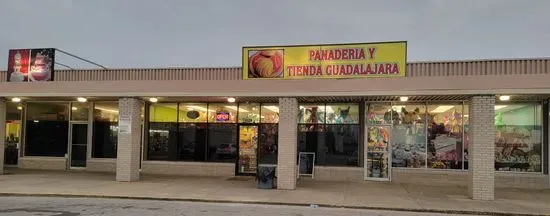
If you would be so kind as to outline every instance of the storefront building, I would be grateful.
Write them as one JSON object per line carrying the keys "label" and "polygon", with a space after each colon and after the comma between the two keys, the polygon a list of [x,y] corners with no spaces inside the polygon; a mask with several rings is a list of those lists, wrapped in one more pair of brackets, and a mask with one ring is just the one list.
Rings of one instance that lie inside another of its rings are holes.
{"label": "storefront building", "polygon": [[6,82],[6,72],[0,72],[0,150],[3,166],[13,166],[26,169],[69,170],[76,169],[94,172],[113,172],[118,181],[138,181],[140,173],[151,174],[228,177],[238,175],[255,175],[258,164],[277,164],[278,189],[296,189],[300,152],[315,153],[314,181],[340,181],[389,180],[394,182],[469,186],[472,199],[493,200],[495,187],[549,188],[548,166],[549,142],[550,59],[519,59],[514,60],[495,60],[407,63],[405,77],[357,79],[243,80],[242,68],[174,68],[95,70],[57,70],[53,82],[23,83]]}

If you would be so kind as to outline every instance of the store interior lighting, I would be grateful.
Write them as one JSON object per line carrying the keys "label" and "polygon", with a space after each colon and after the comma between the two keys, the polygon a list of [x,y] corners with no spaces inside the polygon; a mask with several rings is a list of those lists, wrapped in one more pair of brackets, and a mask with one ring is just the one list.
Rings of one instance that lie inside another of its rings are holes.
{"label": "store interior lighting", "polygon": [[230,98],[227,98],[227,100],[229,103],[233,103],[237,100],[236,99],[232,97],[228,97]]}
{"label": "store interior lighting", "polygon": [[87,99],[83,97],[79,97],[78,96],[77,101],[83,103],[87,102]]}
{"label": "store interior lighting", "polygon": [[95,106],[94,109],[95,109],[107,112],[114,113],[119,113],[119,111],[117,110],[105,108],[97,106]]}
{"label": "store interior lighting", "polygon": [[499,110],[504,108],[508,106],[505,105],[496,105],[495,108],[495,110]]}
{"label": "store interior lighting", "polygon": [[276,106],[264,106],[262,107],[273,112],[279,113],[279,108]]}
{"label": "store interior lighting", "polygon": [[149,101],[152,103],[154,103],[158,102],[158,98],[152,97],[153,98],[149,98]]}
{"label": "store interior lighting", "polygon": [[408,101],[409,98],[404,96],[399,98],[401,102],[405,102]]}
{"label": "store interior lighting", "polygon": [[503,95],[499,97],[499,100],[502,101],[509,101],[510,100],[510,96],[508,95]]}
{"label": "store interior lighting", "polygon": [[430,112],[434,113],[443,113],[455,107],[456,106],[439,106]]}
{"label": "store interior lighting", "polygon": [[11,99],[11,101],[16,103],[21,102],[21,98],[15,97]]}
{"label": "store interior lighting", "polygon": [[[238,106],[224,106],[227,108],[232,110],[237,111],[237,107]],[[248,110],[241,108],[238,109],[240,112],[249,112]]]}

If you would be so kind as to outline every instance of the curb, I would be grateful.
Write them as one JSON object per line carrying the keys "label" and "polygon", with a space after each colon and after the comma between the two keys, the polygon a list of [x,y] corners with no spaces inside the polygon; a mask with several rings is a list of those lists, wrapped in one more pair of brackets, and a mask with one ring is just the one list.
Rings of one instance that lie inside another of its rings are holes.
{"label": "curb", "polygon": [[[269,202],[255,201],[239,201],[207,199],[191,198],[173,198],[151,197],[135,197],[129,196],[107,195],[87,195],[65,194],[39,194],[17,193],[0,193],[0,196],[5,197],[52,197],[75,198],[93,198],[116,199],[139,200],[173,201],[197,202],[210,203],[223,203],[246,204],[273,205],[300,206],[298,207],[309,207],[311,204],[301,203]],[[340,205],[334,205],[320,204],[316,206],[327,208],[342,208],[353,209],[376,210],[391,211],[432,213],[455,214],[485,215],[506,216],[512,215],[525,216],[543,216],[545,215],[539,214],[514,213],[496,212],[489,212],[466,210],[454,210],[432,209],[399,208],[385,207],[354,206]]]}

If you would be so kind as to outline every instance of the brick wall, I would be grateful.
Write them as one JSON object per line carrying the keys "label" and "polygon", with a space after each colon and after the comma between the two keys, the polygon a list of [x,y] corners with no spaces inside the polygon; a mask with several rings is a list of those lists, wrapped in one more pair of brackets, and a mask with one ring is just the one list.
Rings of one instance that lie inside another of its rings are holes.
{"label": "brick wall", "polygon": [[[119,181],[139,181],[140,148],[141,132],[141,104],[139,100],[134,98],[121,98],[119,101],[119,127],[117,151],[116,180]],[[122,125],[121,119],[125,118],[129,119],[130,129],[130,133],[121,133],[120,129]]]}
{"label": "brick wall", "polygon": [[145,174],[173,175],[188,176],[200,176],[223,177],[229,177],[235,175],[235,163],[212,163],[190,162],[180,162],[158,161],[142,161],[142,173]]}
{"label": "brick wall", "polygon": [[494,117],[495,113],[494,109],[495,103],[495,96],[473,96],[470,102],[470,131],[471,135],[470,137],[471,143],[469,147],[469,165],[470,177],[468,187],[469,185],[469,193],[472,199],[479,200],[494,200],[494,160],[495,156],[494,152],[495,148],[494,143],[495,132],[494,125]]}
{"label": "brick wall", "polygon": [[18,163],[18,167],[22,169],[28,169],[49,170],[65,170],[67,169],[67,165],[66,158],[62,157],[20,157]]}
{"label": "brick wall", "polygon": [[[398,168],[392,168],[392,183],[405,184],[412,184],[446,186],[459,186],[466,187],[468,186],[470,174],[466,171],[460,170],[421,169]],[[538,173],[523,173],[501,172],[495,172],[495,182],[494,184],[496,188],[517,188],[540,189],[545,189],[550,188],[548,180],[549,176]],[[314,180],[319,181],[349,181],[356,182],[363,181],[363,168],[359,167],[338,167],[316,166]]]}
{"label": "brick wall", "polygon": [[88,159],[87,162],[85,170],[91,172],[104,172],[115,173],[116,171],[116,162],[117,160],[113,158],[91,158],[93,159]]}
{"label": "brick wall", "polygon": [[298,106],[297,98],[279,98],[279,134],[278,151],[277,182],[277,189],[284,189],[293,190],[296,188],[297,166],[297,128]]}

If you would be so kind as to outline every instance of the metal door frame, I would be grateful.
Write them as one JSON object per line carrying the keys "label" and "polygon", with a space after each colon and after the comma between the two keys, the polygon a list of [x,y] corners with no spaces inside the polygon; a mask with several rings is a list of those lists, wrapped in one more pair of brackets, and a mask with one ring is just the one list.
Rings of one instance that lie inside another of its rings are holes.
{"label": "metal door frame", "polygon": [[[20,127],[19,134],[18,132],[19,140],[19,141],[17,145],[17,163],[15,164],[5,164],[4,162],[4,167],[16,168],[18,167],[21,156],[20,157],[22,145],[22,139],[24,127],[23,120],[16,120],[14,121],[19,121]],[[5,127],[7,130],[7,119],[5,123]],[[4,147],[5,148],[6,148],[7,144],[7,142]],[[22,112],[24,111],[20,110],[22,114]],[[5,136],[7,137],[7,133]],[[3,150],[5,151],[5,149]],[[5,158],[4,159],[5,161]]]}
{"label": "metal door frame", "polygon": [[237,138],[236,142],[237,150],[237,156],[235,164],[235,175],[238,176],[254,176],[258,173],[257,172],[251,173],[242,173],[239,171],[240,165],[240,137],[241,129],[240,131],[241,126],[253,126],[257,127],[256,154],[256,167],[258,164],[258,155],[259,135],[260,123],[238,123],[237,126]]}
{"label": "metal door frame", "polygon": [[[363,173],[364,171],[364,180],[367,181],[386,181],[391,182],[392,180],[392,133],[393,125],[391,124],[367,124],[364,126],[365,134],[365,138],[363,143],[365,151],[364,160]],[[387,162],[388,163],[387,167],[387,171],[388,173],[386,178],[378,178],[368,177],[368,164],[369,166],[368,159],[368,140],[369,142],[368,135],[369,135],[368,128],[371,127],[384,127],[388,129],[388,138],[387,151],[386,151],[388,155]]]}
{"label": "metal door frame", "polygon": [[85,169],[86,167],[87,166],[81,167],[76,167],[72,166],[72,156],[73,135],[72,133],[74,124],[75,125],[86,125],[87,127],[87,132],[86,143],[80,144],[76,144],[78,145],[82,145],[86,146],[86,153],[85,157],[86,163],[88,160],[89,145],[90,135],[90,126],[89,121],[70,121],[69,126],[69,131],[68,148],[67,153],[68,151],[67,158],[67,168],[70,169]]}

